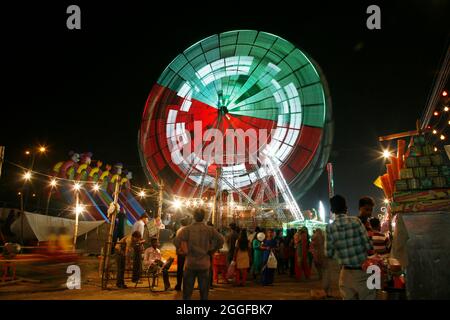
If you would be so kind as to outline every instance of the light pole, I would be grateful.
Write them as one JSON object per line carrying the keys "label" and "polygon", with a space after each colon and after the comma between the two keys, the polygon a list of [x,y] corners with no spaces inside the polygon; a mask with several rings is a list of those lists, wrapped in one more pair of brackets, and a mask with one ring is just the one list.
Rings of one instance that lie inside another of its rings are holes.
{"label": "light pole", "polygon": [[[116,180],[115,186],[114,199],[113,204],[112,202],[108,211],[108,217],[110,220],[110,227],[103,256],[102,265],[102,288],[103,290],[107,288],[107,283],[109,279],[109,263],[111,254],[112,246],[113,235],[115,226],[115,222],[118,211],[118,199],[120,191],[119,187],[120,183],[120,178]],[[121,174],[121,172],[118,173]]]}
{"label": "light pole", "polygon": [[75,183],[74,188],[76,194],[76,198],[75,215],[76,215],[75,220],[74,233],[73,246],[74,252],[76,249],[76,244],[78,232],[79,215],[82,213],[83,209],[79,202],[79,191],[81,187],[82,186],[78,183]]}
{"label": "light pole", "polygon": [[[47,147],[43,146],[38,146],[40,147],[34,148],[33,147],[32,151],[28,150],[24,151],[27,156],[31,155],[32,156],[31,160],[31,164],[29,170],[29,172],[32,172],[34,168],[36,157],[36,155],[37,153],[44,154],[47,152]],[[25,201],[25,206],[27,205],[28,201],[28,190],[26,190]]]}
{"label": "light pole", "polygon": [[[24,245],[23,229],[24,225],[24,217],[25,213],[24,208],[23,189],[20,193],[19,191],[21,210],[21,245]],[[32,176],[31,172],[29,171],[23,175],[24,183],[24,184],[29,181],[31,180]]]}
{"label": "light pole", "polygon": [[18,194],[20,198],[21,214],[21,238],[20,236],[21,241],[21,245],[24,245],[23,233],[24,215],[25,214],[24,211],[23,193],[21,192],[18,193]]}
{"label": "light pole", "polygon": [[57,183],[56,179],[53,179],[50,183],[50,189],[48,195],[46,206],[46,215],[48,215],[50,201],[53,190],[57,185]]}

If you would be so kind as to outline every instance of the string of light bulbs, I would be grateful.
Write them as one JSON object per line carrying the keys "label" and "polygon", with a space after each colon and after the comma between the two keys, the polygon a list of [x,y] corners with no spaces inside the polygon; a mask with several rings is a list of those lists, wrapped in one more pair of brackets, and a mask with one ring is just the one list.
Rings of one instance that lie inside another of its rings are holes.
{"label": "string of light bulbs", "polygon": [[[35,176],[41,176],[47,178],[50,182],[50,187],[54,188],[58,186],[58,182],[65,182],[73,184],[75,190],[79,190],[85,185],[92,185],[93,191],[98,191],[101,189],[99,185],[98,181],[82,181],[78,180],[59,177],[40,172],[23,166],[19,164],[12,162],[8,160],[3,161],[24,171],[23,175],[23,179],[27,181],[32,179],[34,175]],[[136,195],[142,198],[153,197],[157,197],[157,190],[145,188],[133,185],[130,182],[130,190]]]}

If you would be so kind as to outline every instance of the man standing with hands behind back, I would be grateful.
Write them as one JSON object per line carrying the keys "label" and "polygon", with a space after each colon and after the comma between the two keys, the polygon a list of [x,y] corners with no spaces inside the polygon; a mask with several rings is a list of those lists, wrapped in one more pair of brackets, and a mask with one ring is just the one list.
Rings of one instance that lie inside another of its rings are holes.
{"label": "man standing with hands behind back", "polygon": [[194,223],[181,229],[174,240],[177,250],[187,251],[182,253],[186,254],[185,267],[183,279],[183,300],[190,300],[192,295],[195,279],[197,278],[200,291],[200,296],[201,300],[208,300],[210,264],[210,254],[215,251],[219,250],[224,245],[224,237],[216,230],[212,226],[207,226],[204,221],[205,217],[205,210],[201,208],[196,208],[193,213],[195,221]]}

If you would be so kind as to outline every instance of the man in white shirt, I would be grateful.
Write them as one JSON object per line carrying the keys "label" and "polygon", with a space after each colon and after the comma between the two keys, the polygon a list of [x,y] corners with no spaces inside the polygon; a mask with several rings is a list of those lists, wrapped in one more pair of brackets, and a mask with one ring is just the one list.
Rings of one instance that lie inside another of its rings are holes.
{"label": "man in white shirt", "polygon": [[133,225],[132,229],[132,233],[135,231],[139,231],[141,234],[141,238],[144,238],[144,232],[146,224],[149,222],[149,217],[147,213],[145,213],[140,216],[140,217]]}
{"label": "man in white shirt", "polygon": [[165,290],[166,291],[174,290],[170,286],[168,271],[170,268],[175,258],[170,257],[167,261],[164,262],[161,255],[160,249],[158,249],[158,238],[151,238],[151,246],[145,250],[144,255],[144,266],[149,268],[150,271],[157,271],[157,267],[162,267],[162,272]]}

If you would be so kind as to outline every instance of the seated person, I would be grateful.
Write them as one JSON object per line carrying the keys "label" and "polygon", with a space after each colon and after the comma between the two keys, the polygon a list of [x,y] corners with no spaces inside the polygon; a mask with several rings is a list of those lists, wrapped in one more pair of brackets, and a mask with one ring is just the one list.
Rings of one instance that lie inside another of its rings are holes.
{"label": "seated person", "polygon": [[163,276],[165,291],[174,290],[170,288],[170,284],[168,272],[174,260],[171,256],[166,262],[163,262],[160,250],[158,248],[158,239],[152,237],[151,242],[151,246],[145,250],[144,255],[144,267],[148,268],[149,272],[156,272],[158,269],[158,267],[161,267]]}

